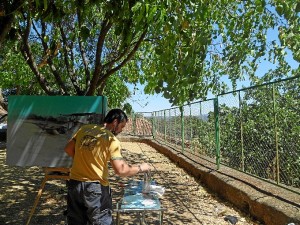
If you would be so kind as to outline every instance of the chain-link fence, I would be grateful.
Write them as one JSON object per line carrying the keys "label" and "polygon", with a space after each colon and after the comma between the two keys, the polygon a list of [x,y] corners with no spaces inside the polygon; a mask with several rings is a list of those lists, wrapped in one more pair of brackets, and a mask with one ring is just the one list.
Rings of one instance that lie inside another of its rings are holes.
{"label": "chain-link fence", "polygon": [[157,111],[150,113],[137,113],[132,118],[129,133],[137,135],[152,136],[158,141],[174,146],[185,152],[193,153],[195,156],[209,158],[215,161],[218,167],[222,164],[244,172],[278,184],[290,187],[295,192],[300,193],[300,112],[300,81],[299,77],[292,78],[226,93],[209,100],[193,103],[180,107]]}
{"label": "chain-link fence", "polygon": [[299,78],[297,78],[249,88],[218,96],[219,103],[221,159],[223,163],[227,165],[253,175],[285,185],[300,188],[300,121],[300,91],[299,86],[300,82]]}

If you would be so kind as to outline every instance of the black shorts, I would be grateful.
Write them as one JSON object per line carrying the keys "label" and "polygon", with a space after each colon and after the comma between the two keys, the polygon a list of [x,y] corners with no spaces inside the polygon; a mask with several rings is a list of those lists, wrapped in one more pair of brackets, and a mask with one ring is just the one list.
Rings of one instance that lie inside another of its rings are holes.
{"label": "black shorts", "polygon": [[101,185],[99,182],[84,182],[73,180],[68,181],[68,192],[67,205],[68,203],[67,217],[68,225],[91,225],[89,224],[98,225],[113,225],[112,212],[112,200],[110,187]]}

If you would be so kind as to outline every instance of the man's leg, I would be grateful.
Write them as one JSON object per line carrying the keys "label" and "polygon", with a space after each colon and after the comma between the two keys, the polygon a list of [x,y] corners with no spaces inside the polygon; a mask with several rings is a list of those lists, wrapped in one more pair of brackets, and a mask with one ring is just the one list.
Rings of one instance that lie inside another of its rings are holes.
{"label": "man's leg", "polygon": [[107,186],[102,186],[100,183],[96,182],[92,182],[90,183],[86,182],[85,192],[84,197],[85,195],[85,204],[87,208],[87,214],[89,219],[89,223],[87,224],[98,225],[111,225],[113,224],[112,213],[112,201],[111,197],[110,188]]}
{"label": "man's leg", "polygon": [[68,225],[86,225],[87,223],[87,216],[85,215],[86,211],[82,197],[82,192],[84,184],[84,182],[77,181],[73,180],[70,180],[68,184],[67,209],[67,219]]}

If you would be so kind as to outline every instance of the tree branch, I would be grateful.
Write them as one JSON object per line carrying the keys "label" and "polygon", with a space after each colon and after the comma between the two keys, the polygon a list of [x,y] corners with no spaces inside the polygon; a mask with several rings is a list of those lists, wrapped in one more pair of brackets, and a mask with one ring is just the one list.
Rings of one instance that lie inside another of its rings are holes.
{"label": "tree branch", "polygon": [[[90,83],[90,71],[88,65],[88,61],[86,57],[86,53],[84,48],[82,44],[81,37],[82,36],[78,36],[78,38],[79,48],[83,63],[86,77],[86,87],[88,87]],[[81,16],[79,8],[77,8],[77,14],[79,27],[81,27],[82,22],[81,20]]]}
{"label": "tree branch", "polygon": [[87,92],[86,95],[93,95],[97,87],[98,82],[100,78],[101,73],[103,70],[102,64],[101,61],[101,57],[103,49],[104,43],[105,38],[108,32],[112,26],[112,23],[108,20],[110,19],[105,19],[102,23],[100,34],[98,38],[97,48],[96,52],[95,67],[94,73],[92,78],[91,83]]}
{"label": "tree branch", "polygon": [[47,85],[46,84],[47,82],[45,78],[39,71],[32,53],[31,48],[28,42],[28,39],[31,28],[31,19],[29,14],[26,20],[27,22],[26,30],[25,28],[25,33],[20,35],[20,39],[22,40],[22,44],[21,51],[24,58],[27,63],[31,69],[35,76],[41,87],[45,92],[46,94],[50,95],[54,95],[55,93],[51,91]]}
{"label": "tree branch", "polygon": [[63,82],[59,73],[53,63],[53,57],[55,57],[57,53],[59,46],[57,43],[54,49],[49,48],[47,43],[46,43],[44,38],[46,35],[46,25],[42,20],[41,23],[41,35],[38,31],[33,22],[33,27],[39,38],[42,44],[44,51],[44,55],[42,61],[38,66],[38,68],[48,64],[57,84],[60,89],[59,93],[64,95],[67,94],[67,89],[64,82]]}
{"label": "tree branch", "polygon": [[[59,27],[62,39],[63,45],[63,56],[64,60],[67,70],[69,77],[74,88],[77,94],[80,95],[82,92],[80,88],[77,84],[76,75],[72,66],[70,65],[68,55],[68,41],[65,33],[62,27],[61,23],[59,23]],[[73,55],[71,52],[71,57],[73,60]],[[72,49],[71,47],[70,49]]]}
{"label": "tree branch", "polygon": [[[126,63],[130,61],[140,46],[144,38],[147,33],[147,28],[146,28],[135,45],[131,51],[127,56],[119,65],[112,69],[108,69],[108,71],[100,78],[98,83],[97,84],[98,86],[103,82],[111,75],[122,68]],[[107,67],[112,66],[112,62],[105,64]]]}

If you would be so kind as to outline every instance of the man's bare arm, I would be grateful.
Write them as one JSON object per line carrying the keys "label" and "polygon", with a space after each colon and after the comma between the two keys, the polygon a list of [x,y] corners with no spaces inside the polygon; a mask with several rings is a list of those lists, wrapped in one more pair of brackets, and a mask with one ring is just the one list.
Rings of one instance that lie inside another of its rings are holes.
{"label": "man's bare arm", "polygon": [[111,160],[111,164],[116,174],[122,177],[131,176],[135,175],[139,173],[146,172],[150,170],[151,170],[151,166],[149,164],[145,163],[144,163],[133,165],[128,164],[125,160],[121,159],[113,159],[115,160]]}

